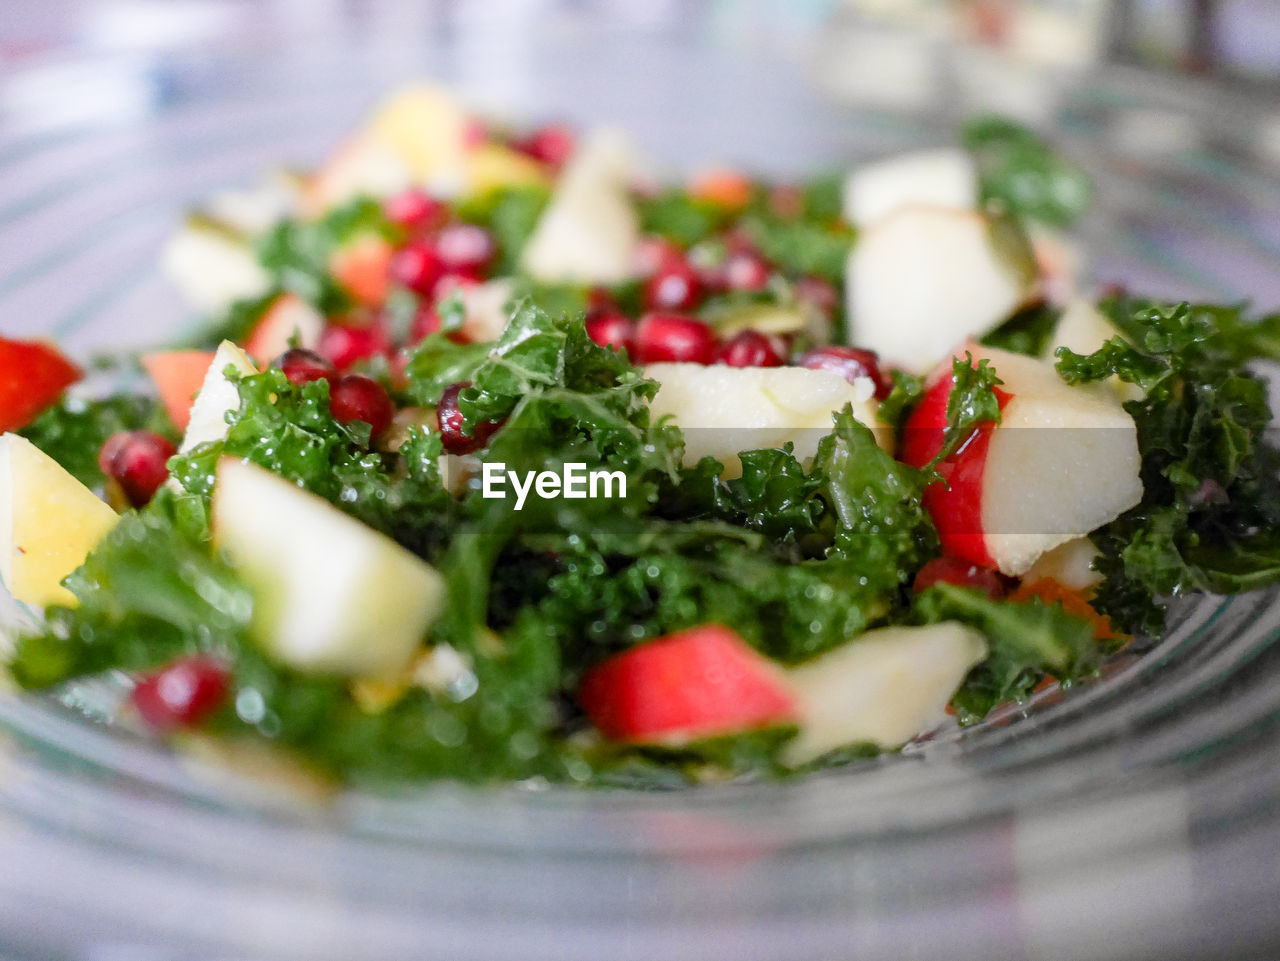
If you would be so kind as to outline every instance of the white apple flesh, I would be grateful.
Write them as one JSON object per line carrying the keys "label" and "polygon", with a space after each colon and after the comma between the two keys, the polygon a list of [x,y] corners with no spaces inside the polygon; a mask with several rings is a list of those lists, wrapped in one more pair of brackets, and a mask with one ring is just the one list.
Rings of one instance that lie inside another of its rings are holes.
{"label": "white apple flesh", "polygon": [[162,256],[163,270],[182,298],[190,307],[204,314],[218,314],[238,300],[260,297],[270,289],[271,280],[259,263],[250,240],[236,229],[205,216],[192,216],[166,243]]}
{"label": "white apple flesh", "polygon": [[851,251],[846,264],[847,301],[853,345],[876,351],[886,364],[921,374],[932,368],[954,345],[993,328],[1034,298],[1037,287],[1034,260],[1023,234],[1006,221],[994,221],[981,213],[926,206],[903,207],[864,230]]}
{"label": "white apple flesh", "polygon": [[610,131],[598,131],[588,137],[572,156],[549,203],[538,222],[522,254],[522,265],[534,278],[548,282],[611,284],[624,281],[631,275],[639,230],[638,218],[626,190],[632,165],[626,143]]}
{"label": "white apple flesh", "polygon": [[213,497],[212,526],[215,544],[227,553],[256,594],[252,630],[260,645],[283,663],[302,671],[329,672],[362,677],[393,677],[406,669],[444,604],[444,580],[434,568],[387,537],[363,525],[320,498],[254,464],[227,457],[219,463]]}
{"label": "white apple flesh", "polygon": [[941,149],[906,154],[859,167],[848,176],[844,184],[842,202],[845,218],[858,228],[864,228],[905,206],[924,205],[957,210],[972,210],[978,206],[978,178],[975,164],[969,152],[958,149]]}
{"label": "white apple flesh", "polygon": [[[735,368],[722,365],[705,366],[694,363],[660,363],[647,366],[644,373],[661,385],[650,407],[654,420],[669,414],[685,435],[684,464],[691,465],[708,455],[724,463],[727,478],[741,474],[739,451],[773,448],[793,442],[796,456],[803,462],[813,456],[821,438],[832,431],[834,413],[851,403],[854,417],[867,426],[877,428],[877,408],[872,381],[864,377],[851,384],[835,372],[797,367],[757,367]],[[891,445],[890,431],[881,427],[875,432],[881,445]]]}
{"label": "white apple flesh", "polygon": [[193,403],[187,429],[179,448],[179,453],[186,453],[200,444],[225,439],[228,428],[225,415],[239,407],[239,394],[237,385],[227,378],[225,371],[231,368],[245,375],[257,373],[257,368],[252,359],[240,348],[230,341],[224,340],[218,347],[202,386]]}
{"label": "white apple flesh", "polygon": [[945,707],[970,670],[987,657],[987,643],[979,632],[952,621],[928,626],[882,628],[864,634],[831,651],[788,671],[788,681],[799,705],[800,731],[785,749],[784,761],[791,766],[802,765],[842,746],[863,743],[893,749],[937,726],[944,718]]}
{"label": "white apple flesh", "polygon": [[1011,395],[1003,409],[1000,424],[991,434],[982,475],[981,512],[986,548],[1002,574],[1022,576],[1041,555],[1112,520],[1141,500],[1143,489],[1140,477],[1141,461],[1134,422],[1112,390],[1100,385],[1070,386],[1050,366],[1029,357],[989,348],[975,348],[975,357],[987,357],[1003,383],[1001,389]]}

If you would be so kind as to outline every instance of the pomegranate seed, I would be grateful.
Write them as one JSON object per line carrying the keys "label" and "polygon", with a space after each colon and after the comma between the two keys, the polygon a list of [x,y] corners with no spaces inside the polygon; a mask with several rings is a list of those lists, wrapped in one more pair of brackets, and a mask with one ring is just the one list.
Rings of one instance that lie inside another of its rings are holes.
{"label": "pomegranate seed", "polygon": [[98,464],[104,474],[118,484],[130,504],[135,507],[145,506],[169,475],[166,461],[176,453],[173,444],[157,433],[142,429],[115,433],[109,437],[100,450]]}
{"label": "pomegranate seed", "polygon": [[463,142],[469,148],[476,148],[484,145],[489,138],[489,134],[483,121],[475,117],[467,119],[463,132]]}
{"label": "pomegranate seed", "polygon": [[447,214],[446,206],[422,191],[411,189],[396,195],[385,201],[383,211],[389,221],[407,231],[414,232],[425,230],[440,223]]}
{"label": "pomegranate seed", "polygon": [[799,359],[799,366],[819,370],[827,370],[839,374],[852,384],[858,377],[868,377],[873,381],[877,398],[883,399],[891,392],[893,384],[880,368],[878,356],[872,351],[859,348],[830,345],[809,350]]}
{"label": "pomegranate seed", "polygon": [[566,162],[574,150],[575,144],[574,134],[567,126],[559,124],[549,124],[537,129],[513,145],[519,151],[547,165],[558,168]]}
{"label": "pomegranate seed", "polygon": [[193,726],[208,718],[224,700],[230,687],[228,672],[221,664],[206,656],[192,656],[179,659],[140,680],[132,692],[132,703],[147,724],[157,732],[167,732],[179,727]]}
{"label": "pomegranate seed", "polygon": [[439,259],[447,269],[467,273],[482,273],[493,260],[497,252],[496,243],[488,231],[474,224],[458,223],[444,227],[436,237],[435,246]]}
{"label": "pomegranate seed", "polygon": [[634,349],[635,324],[618,311],[607,309],[589,312],[586,321],[586,330],[589,337],[597,344],[632,353]]}
{"label": "pomegranate seed", "polygon": [[456,272],[449,272],[442,275],[433,287],[430,298],[437,303],[456,292],[463,291],[478,286],[481,282],[478,278],[468,273]]}
{"label": "pomegranate seed", "polygon": [[[441,316],[434,305],[422,307],[416,312],[410,328],[409,340],[412,344],[416,344],[429,335],[438,332],[441,328]],[[455,330],[446,335],[448,340],[456,344],[465,344],[470,341],[463,330]]]}
{"label": "pomegranate seed", "polygon": [[635,361],[644,364],[658,362],[690,362],[709,364],[715,356],[716,340],[710,328],[695,317],[670,313],[650,313],[641,318],[635,329]]}
{"label": "pomegranate seed", "polygon": [[725,364],[731,367],[770,367],[779,366],[784,362],[781,354],[770,337],[757,331],[743,330],[721,346],[716,355],[716,362]]}
{"label": "pomegranate seed", "polygon": [[991,568],[954,557],[944,556],[932,560],[925,564],[917,574],[913,584],[913,591],[920,592],[937,583],[945,583],[978,590],[994,600],[1003,597],[1007,592],[1005,583],[998,572]]}
{"label": "pomegranate seed", "polygon": [[762,257],[751,251],[740,251],[732,254],[727,258],[720,271],[721,281],[725,288],[731,291],[761,291],[767,286],[770,275],[769,265]]}
{"label": "pomegranate seed", "polygon": [[459,455],[471,453],[482,448],[501,425],[497,422],[488,421],[476,424],[470,436],[464,431],[463,417],[458,405],[458,395],[464,389],[472,385],[468,382],[458,382],[446,388],[441,397],[436,410],[444,450],[450,453]]}
{"label": "pomegranate seed", "polygon": [[303,348],[292,348],[277,358],[276,365],[292,383],[299,385],[330,377],[335,371],[334,365],[315,351]]}
{"label": "pomegranate seed", "polygon": [[703,286],[695,269],[681,257],[661,264],[646,283],[643,296],[646,309],[682,311],[692,309],[702,297]]}
{"label": "pomegranate seed", "polygon": [[827,317],[833,316],[839,301],[839,294],[834,285],[819,277],[807,276],[799,279],[793,284],[793,292],[797,300],[803,303],[811,304]]}
{"label": "pomegranate seed", "polygon": [[364,326],[331,324],[323,331],[317,346],[317,353],[326,358],[339,370],[344,370],[355,363],[387,352],[391,346],[390,338],[384,326],[378,322]]}
{"label": "pomegranate seed", "polygon": [[642,277],[650,277],[666,264],[680,262],[682,258],[680,250],[664,238],[655,236],[645,236],[639,241],[635,249],[633,264],[635,274]]}
{"label": "pomegranate seed", "polygon": [[388,267],[391,279],[398,284],[422,295],[428,295],[446,268],[435,245],[427,241],[420,240],[411,243],[397,251],[392,257]]}
{"label": "pomegranate seed", "polygon": [[330,389],[330,410],[335,419],[344,424],[358,420],[369,424],[371,428],[371,438],[376,438],[390,425],[395,413],[395,407],[385,389],[373,378],[360,374],[345,374],[332,381]]}

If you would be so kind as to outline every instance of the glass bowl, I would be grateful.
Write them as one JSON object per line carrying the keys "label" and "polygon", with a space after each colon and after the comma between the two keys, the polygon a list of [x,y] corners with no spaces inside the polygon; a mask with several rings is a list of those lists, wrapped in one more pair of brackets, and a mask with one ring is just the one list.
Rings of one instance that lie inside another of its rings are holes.
{"label": "glass bowl", "polygon": [[[444,785],[383,795],[337,794],[230,772],[204,752],[184,756],[92,721],[91,691],[56,697],[0,696],[0,956],[103,959],[253,958],[754,959],[1042,959],[1260,957],[1280,944],[1280,594],[1271,590],[1241,597],[1176,599],[1166,638],[1113,659],[1098,680],[1000,711],[972,729],[947,729],[899,754],[785,783],[722,786],[672,792],[597,791],[539,786],[475,789]],[[513,115],[623,124],[651,156],[677,169],[717,160],[783,175],[952,139],[956,118],[987,103],[991,63],[926,33],[894,38],[936,71],[922,98],[855,98],[834,78],[862,27],[818,17],[822,4],[668,7],[652,10],[530,2],[474,8],[441,4],[191,6],[195,25],[146,43],[118,25],[131,6],[91,4],[68,18],[96,24],[0,70],[0,328],[9,335],[53,334],[79,357],[158,343],[190,320],[156,269],[158,248],[185,206],[283,160],[306,164],[321,156],[378,96],[402,81],[428,75],[454,84],[475,102]],[[1280,174],[1269,166],[1267,106],[1215,85],[1098,67],[1029,74],[1038,92],[1028,107],[1096,177],[1099,202],[1081,232],[1090,252],[1089,277],[1161,296],[1280,302]]]}

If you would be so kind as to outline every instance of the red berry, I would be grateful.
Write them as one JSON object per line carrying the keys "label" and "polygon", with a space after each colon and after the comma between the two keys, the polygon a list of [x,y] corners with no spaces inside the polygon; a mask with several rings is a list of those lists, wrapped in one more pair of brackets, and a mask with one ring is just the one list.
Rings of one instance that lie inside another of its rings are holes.
{"label": "red berry", "polygon": [[618,311],[607,309],[589,312],[586,321],[586,330],[589,337],[597,344],[614,348],[616,350],[627,350],[629,354],[634,351],[635,324]]}
{"label": "red berry", "polygon": [[770,367],[779,366],[784,362],[781,354],[770,337],[755,330],[743,330],[721,346],[715,357],[716,362],[725,364],[731,367]]}
{"label": "red berry", "polygon": [[344,370],[355,363],[387,352],[392,346],[388,332],[380,322],[362,326],[337,324],[329,324],[322,333],[317,348],[317,353],[328,360],[339,370]]}
{"label": "red berry", "polygon": [[573,132],[566,126],[559,124],[549,124],[535,130],[529,135],[513,144],[516,149],[525,154],[550,166],[558,168],[566,162],[574,150],[575,140]]}
{"label": "red berry", "polygon": [[488,231],[474,224],[456,223],[443,228],[436,237],[435,245],[438,256],[447,269],[468,273],[482,273],[493,260],[497,252],[496,243]]}
{"label": "red berry", "polygon": [[179,727],[193,726],[208,718],[224,700],[230,687],[228,672],[221,664],[207,656],[192,656],[179,659],[140,680],[132,692],[132,702],[145,722],[155,731],[166,732]]}
{"label": "red berry", "polygon": [[447,214],[446,207],[440,202],[420,190],[409,189],[386,200],[383,207],[384,213],[389,221],[407,231],[416,232],[427,229],[441,222]]}
{"label": "red berry", "polygon": [[345,374],[334,380],[330,387],[330,410],[335,419],[344,424],[359,420],[371,425],[371,438],[376,438],[390,425],[395,413],[394,405],[383,386],[372,378],[361,374]]}
{"label": "red berry", "polygon": [[697,272],[683,257],[669,260],[659,266],[646,283],[643,296],[645,307],[650,310],[688,310],[696,306],[703,293],[703,286]]}
{"label": "red berry", "polygon": [[292,348],[277,358],[276,365],[293,384],[303,384],[330,377],[335,371],[334,365],[315,351],[303,348]]}
{"label": "red berry", "polygon": [[650,313],[641,318],[635,329],[635,362],[644,364],[658,362],[694,362],[704,364],[710,364],[715,356],[716,340],[710,328],[695,317],[670,313]]}
{"label": "red berry", "polygon": [[633,260],[634,274],[643,277],[650,277],[666,264],[680,262],[682,258],[680,250],[664,238],[657,236],[648,236],[641,238],[635,249]]}
{"label": "red berry", "polygon": [[825,316],[829,318],[835,313],[839,300],[839,293],[834,285],[818,277],[807,276],[796,280],[793,285],[793,294],[800,303],[809,304],[816,308]]}
{"label": "red berry", "polygon": [[945,583],[977,590],[994,599],[999,599],[1007,593],[1005,582],[996,570],[955,557],[943,556],[934,559],[925,564],[917,574],[913,584],[913,591],[920,592],[937,583]]}
{"label": "red berry", "polygon": [[103,473],[117,483],[131,505],[138,508],[147,504],[169,475],[167,460],[175,454],[175,448],[165,437],[148,430],[135,430],[116,433],[109,437],[100,450],[98,462]]}
{"label": "red berry", "polygon": [[880,367],[878,356],[872,351],[859,348],[830,345],[809,350],[799,359],[799,366],[820,370],[828,370],[839,374],[852,384],[858,377],[868,377],[874,382],[876,397],[883,399],[892,391],[892,380],[885,375]]}
{"label": "red berry", "polygon": [[467,434],[464,429],[463,417],[458,405],[458,395],[462,390],[472,385],[468,382],[458,382],[445,389],[437,406],[437,418],[444,450],[450,453],[459,455],[473,452],[482,448],[495,431],[500,427],[500,423],[489,421],[476,424],[471,434]]}
{"label": "red berry", "polygon": [[770,276],[769,264],[759,255],[752,251],[744,250],[730,254],[720,269],[720,281],[727,290],[752,292],[762,290],[767,286]]}
{"label": "red berry", "polygon": [[424,240],[418,240],[410,243],[393,254],[388,268],[391,279],[398,284],[422,295],[430,295],[435,284],[446,269],[445,265],[435,244]]}

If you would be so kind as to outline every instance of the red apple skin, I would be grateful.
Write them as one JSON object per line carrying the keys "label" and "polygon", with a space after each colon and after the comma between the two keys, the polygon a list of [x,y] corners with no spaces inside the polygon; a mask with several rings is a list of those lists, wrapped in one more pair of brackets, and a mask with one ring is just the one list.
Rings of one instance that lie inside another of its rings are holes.
{"label": "red apple skin", "polygon": [[675,744],[795,722],[798,716],[797,703],[778,667],[748,646],[736,633],[721,625],[704,625],[671,634],[619,654],[589,670],[580,685],[579,701],[592,723],[609,739],[631,742]]}
{"label": "red apple skin", "polygon": [[[924,491],[923,502],[937,528],[944,553],[990,568],[997,566],[988,549],[982,525],[983,484],[987,455],[994,423],[985,423],[954,454],[937,465],[938,472],[946,480],[929,485]],[[947,404],[953,384],[950,360],[929,379],[926,393],[908,420],[899,443],[899,459],[915,467],[924,467],[942,446],[947,419]],[[996,387],[996,394],[1002,411],[1012,396]]]}
{"label": "red apple skin", "polygon": [[51,344],[39,341],[20,341],[0,337],[0,432],[14,431],[25,426],[47,407],[53,404],[67,387],[81,378],[81,370]]}

